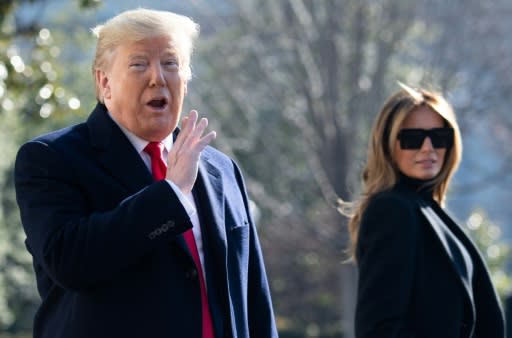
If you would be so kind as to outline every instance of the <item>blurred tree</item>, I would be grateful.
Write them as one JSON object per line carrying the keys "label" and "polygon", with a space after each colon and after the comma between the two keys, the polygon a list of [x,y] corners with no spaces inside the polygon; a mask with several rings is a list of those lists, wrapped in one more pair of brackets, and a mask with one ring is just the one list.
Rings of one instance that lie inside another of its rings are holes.
{"label": "blurred tree", "polygon": [[[31,263],[31,258],[24,246],[24,235],[15,201],[12,172],[15,154],[19,144],[26,139],[49,129],[57,127],[73,118],[72,110],[75,118],[83,113],[80,108],[80,100],[69,90],[65,90],[60,75],[62,68],[58,61],[60,50],[55,44],[51,31],[47,28],[40,26],[40,22],[28,20],[17,11],[25,4],[45,6],[45,1],[29,0],[27,1],[2,1],[0,9],[0,144],[2,155],[0,162],[0,245],[0,330],[13,333],[31,328],[33,314],[38,303]],[[82,1],[81,6],[91,6],[99,1]]]}
{"label": "blurred tree", "polygon": [[[493,52],[485,47],[479,57],[473,57],[475,40],[469,37],[491,35],[478,31],[494,22],[482,9],[495,6],[476,1],[391,1],[352,0],[336,1],[279,0],[270,2],[262,0],[227,0],[212,7],[209,1],[194,0],[193,4],[202,17],[203,37],[196,62],[197,79],[190,84],[189,99],[197,108],[206,107],[214,113],[213,128],[223,131],[216,142],[225,151],[232,154],[241,162],[248,177],[250,193],[262,210],[261,230],[280,328],[292,327],[311,334],[342,327],[348,338],[352,336],[355,283],[355,273],[349,265],[341,266],[346,240],[344,221],[332,208],[338,196],[349,200],[357,195],[361,163],[364,159],[369,127],[385,96],[397,89],[396,80],[454,93],[458,112],[466,89],[470,91],[470,109],[475,112],[493,90],[478,94],[479,83],[473,80],[486,70],[487,85],[497,79],[488,76],[499,72],[499,67],[489,73],[485,56]],[[504,0],[498,0],[502,11],[507,4]]]}
{"label": "blurred tree", "polygon": [[[223,12],[211,11],[207,3],[196,1],[197,8],[204,11],[202,20],[215,33],[203,38],[198,51],[204,58],[196,69],[199,79],[190,85],[195,89],[188,94],[198,107],[205,106],[216,112],[213,127],[223,130],[218,145],[239,160],[249,177],[249,189],[256,202],[263,210],[261,228],[280,328],[292,327],[304,332],[323,332],[344,329],[349,337],[353,321],[355,274],[352,266],[341,264],[346,243],[344,220],[334,208],[338,195],[349,200],[358,188],[360,164],[363,157],[369,126],[375,113],[390,90],[395,90],[399,73],[392,68],[397,55],[404,55],[403,40],[416,24],[415,3],[408,1],[291,1],[240,0],[227,2]],[[345,320],[340,324],[342,313]]]}
{"label": "blurred tree", "polygon": [[484,211],[477,209],[471,214],[466,223],[466,227],[471,238],[472,238],[479,249],[488,266],[493,282],[496,287],[501,298],[504,303],[507,296],[509,296],[512,290],[512,280],[506,271],[506,264],[510,259],[510,245],[503,240],[503,234],[500,228],[491,222]]}
{"label": "blurred tree", "polygon": [[[512,27],[510,16],[512,12],[512,2],[505,0],[497,0],[485,3],[475,0],[454,0],[449,3],[441,0],[434,0],[430,2],[420,2],[418,11],[425,13],[425,24],[422,28],[424,34],[434,35],[435,39],[425,56],[425,66],[421,75],[424,81],[437,81],[442,87],[451,91],[451,98],[459,115],[463,130],[469,135],[474,135],[474,130],[486,126],[486,134],[495,138],[490,149],[496,152],[496,163],[481,165],[481,156],[474,156],[478,159],[471,163],[472,175],[473,179],[458,187],[458,193],[471,193],[488,188],[490,185],[499,186],[510,176],[512,163],[512,149],[504,145],[512,139],[512,119],[509,98],[512,94],[512,78],[509,73],[512,68],[512,42],[510,34]],[[432,30],[431,27],[440,27],[444,29]]]}

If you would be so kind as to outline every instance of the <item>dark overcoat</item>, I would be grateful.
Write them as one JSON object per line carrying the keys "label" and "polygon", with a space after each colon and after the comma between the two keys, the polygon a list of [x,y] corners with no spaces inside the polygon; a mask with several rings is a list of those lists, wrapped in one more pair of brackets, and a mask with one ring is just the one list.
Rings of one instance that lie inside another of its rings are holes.
{"label": "dark overcoat", "polygon": [[[359,271],[358,294],[355,326],[357,338],[504,338],[504,320],[498,297],[483,259],[473,243],[458,225],[432,199],[430,191],[417,192],[418,184],[404,179],[393,188],[374,196],[363,214],[356,253]],[[458,255],[450,238],[453,234],[464,247],[468,256]],[[464,271],[464,267],[470,267],[473,271]]]}
{"label": "dark overcoat", "polygon": [[[15,168],[15,179],[17,198],[26,235],[26,245],[32,256],[42,303],[35,317],[34,338],[142,338],[201,338],[201,305],[199,281],[193,260],[181,234],[192,227],[190,219],[170,185],[164,181],[155,182],[139,155],[124,134],[109,116],[104,105],[99,103],[86,122],[39,137],[23,145],[18,152]],[[238,168],[230,158],[208,146],[202,153],[198,177],[193,192],[198,208],[203,237],[207,288],[216,337],[277,337],[268,284],[256,229],[250,214],[243,178]]]}

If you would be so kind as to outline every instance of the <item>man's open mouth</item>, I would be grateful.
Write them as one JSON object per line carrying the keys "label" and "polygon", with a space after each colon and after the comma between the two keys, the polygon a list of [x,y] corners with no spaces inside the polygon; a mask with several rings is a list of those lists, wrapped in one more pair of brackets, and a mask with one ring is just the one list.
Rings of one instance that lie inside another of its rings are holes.
{"label": "man's open mouth", "polygon": [[157,99],[153,99],[148,102],[148,105],[154,108],[164,108],[167,104],[167,99],[165,98],[159,98]]}

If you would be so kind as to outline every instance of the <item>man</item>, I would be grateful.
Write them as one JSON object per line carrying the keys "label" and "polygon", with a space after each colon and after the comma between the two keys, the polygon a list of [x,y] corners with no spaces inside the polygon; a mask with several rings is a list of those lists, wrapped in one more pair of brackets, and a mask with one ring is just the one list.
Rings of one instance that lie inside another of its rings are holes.
{"label": "man", "polygon": [[98,104],[86,122],[38,137],[22,146],[18,153],[15,170],[17,199],[27,239],[26,244],[32,256],[42,303],[35,317],[34,338],[84,338],[141,337],[162,338],[277,337],[270,295],[259,242],[250,213],[243,179],[237,166],[227,157],[208,145],[215,137],[215,132],[204,133],[208,122],[194,111],[182,120],[182,130],[178,132],[177,126],[191,73],[189,65],[193,42],[198,33],[197,25],[188,18],[168,12],[139,9],[122,13],[94,30],[98,40],[93,68]]}

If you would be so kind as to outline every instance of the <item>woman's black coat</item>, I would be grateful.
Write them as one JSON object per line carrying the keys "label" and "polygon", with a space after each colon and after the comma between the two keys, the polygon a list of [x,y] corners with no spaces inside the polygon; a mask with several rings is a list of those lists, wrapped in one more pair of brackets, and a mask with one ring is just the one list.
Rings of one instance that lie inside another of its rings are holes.
{"label": "woman's black coat", "polygon": [[[401,182],[391,190],[374,195],[362,217],[356,254],[359,271],[358,296],[355,326],[357,338],[503,338],[505,334],[503,314],[486,266],[475,246],[458,225],[454,223],[431,197],[429,192],[418,193],[414,184]],[[468,250],[473,268],[473,276],[471,280],[464,279],[456,268],[456,264],[446,240],[447,227]]]}

